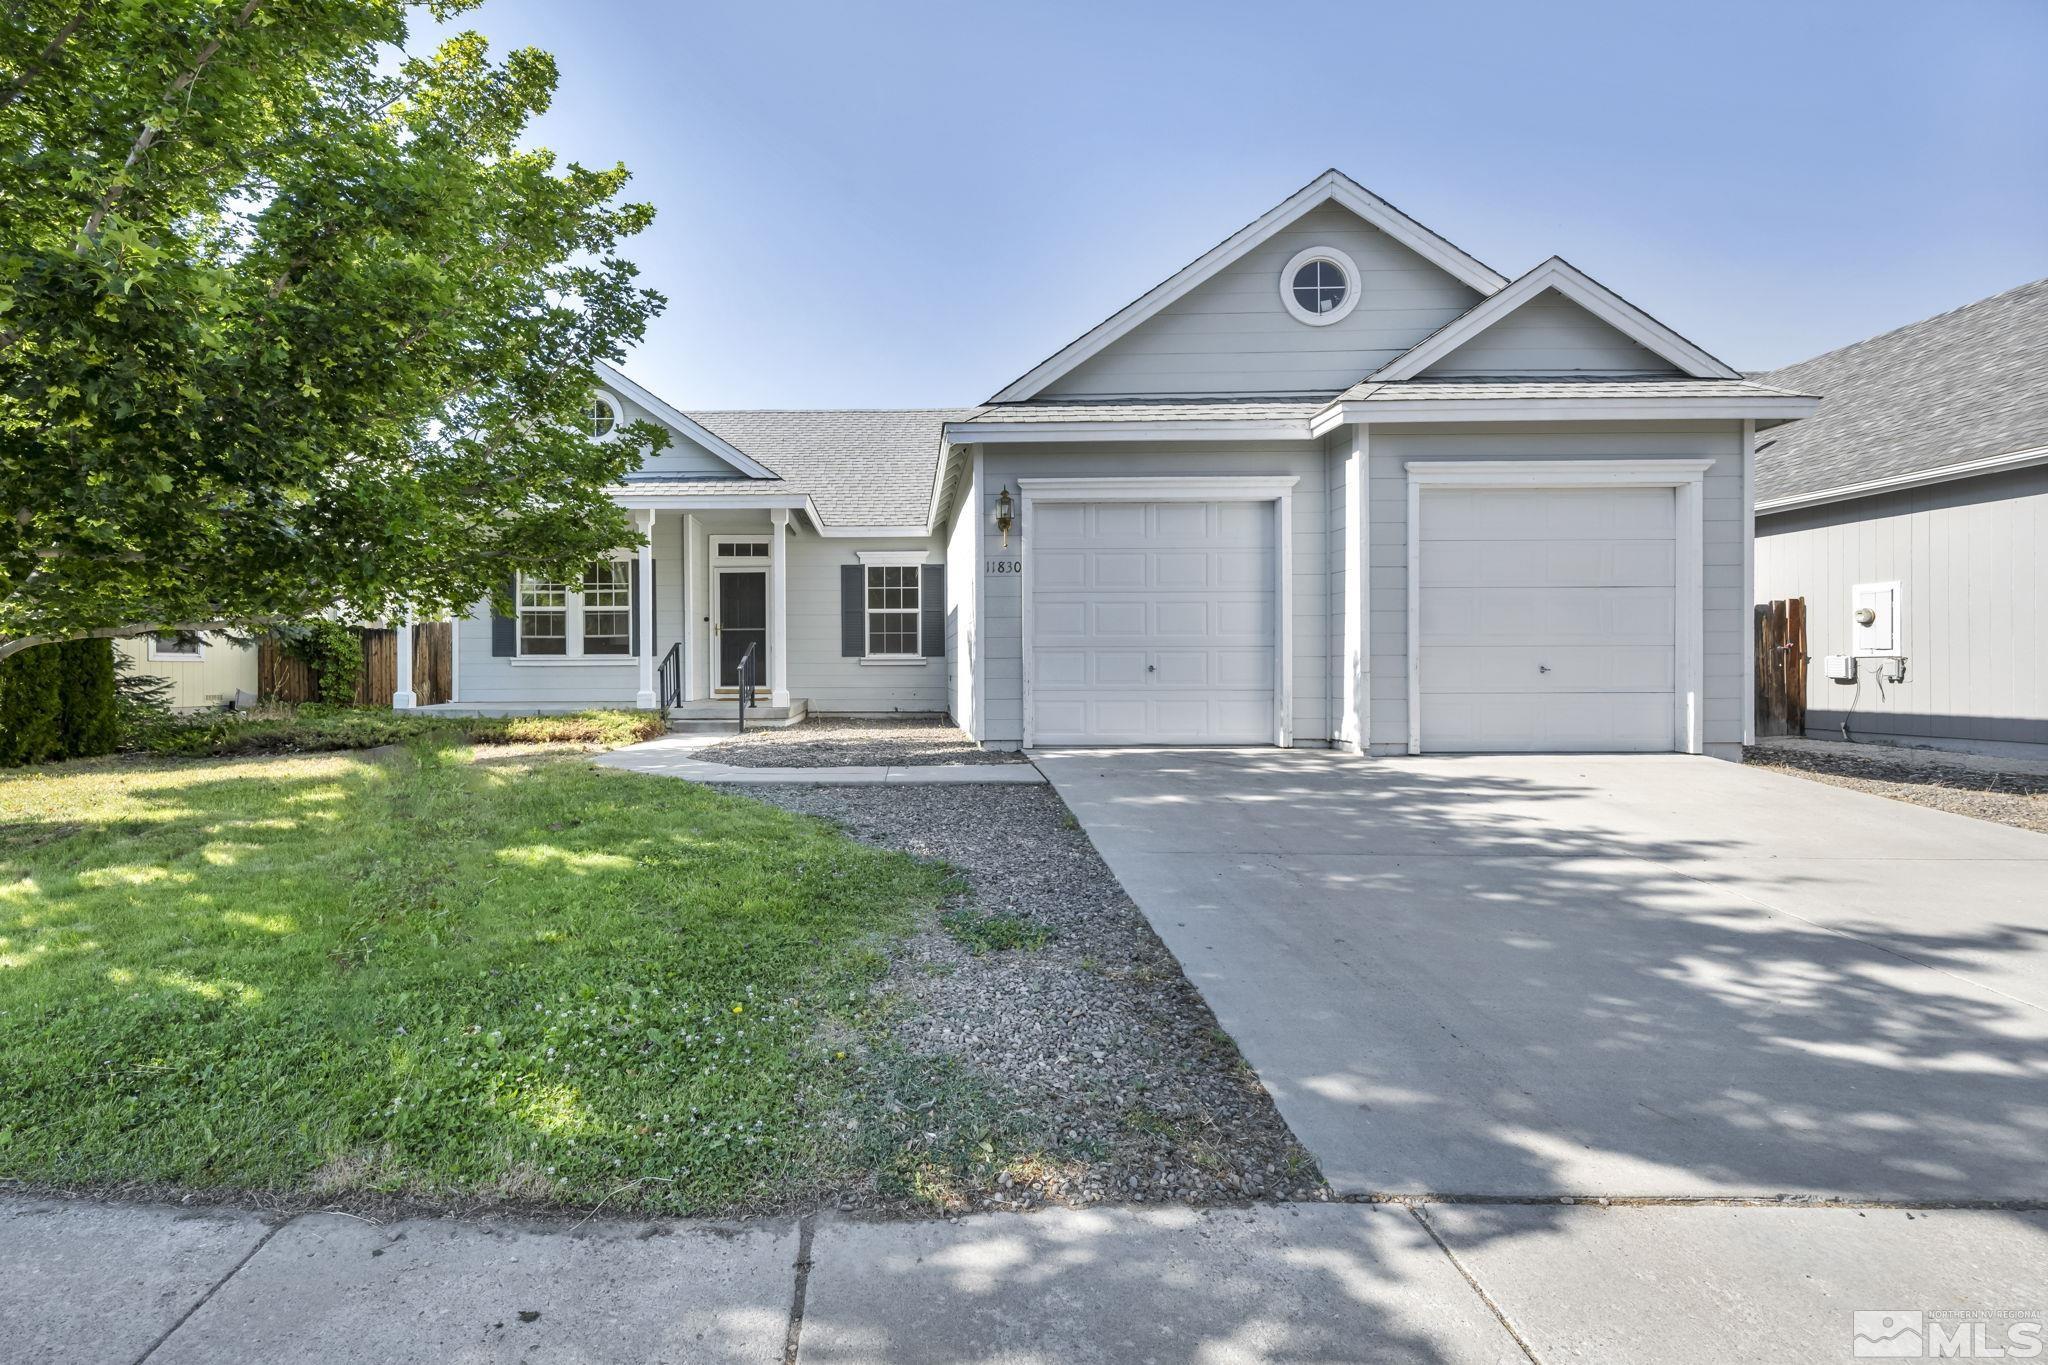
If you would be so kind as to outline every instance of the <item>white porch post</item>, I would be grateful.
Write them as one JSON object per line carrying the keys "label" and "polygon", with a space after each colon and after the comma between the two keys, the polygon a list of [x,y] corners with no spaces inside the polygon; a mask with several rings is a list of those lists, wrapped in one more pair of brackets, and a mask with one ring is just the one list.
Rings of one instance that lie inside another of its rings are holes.
{"label": "white porch post", "polygon": [[656,647],[653,608],[653,529],[656,512],[650,508],[637,510],[634,515],[636,525],[647,542],[636,557],[637,582],[635,596],[635,613],[640,644],[638,661],[639,679],[636,707],[640,709],[654,709],[658,702],[655,685]]}
{"label": "white porch post", "polygon": [[774,508],[770,513],[772,534],[769,573],[769,683],[772,706],[787,708],[791,701],[788,686],[786,612],[788,508]]}
{"label": "white porch post", "polygon": [[[686,701],[701,700],[706,694],[699,681],[699,655],[705,652],[708,606],[701,613],[696,605],[698,592],[709,588],[708,561],[696,513],[686,513],[684,517],[683,566],[678,591],[682,593],[683,617],[682,654],[683,696]],[[697,577],[705,574],[705,582],[700,584]]]}
{"label": "white porch post", "polygon": [[396,649],[394,690],[391,705],[394,710],[414,709],[418,703],[413,683],[413,624],[408,615],[400,614],[393,619]]}

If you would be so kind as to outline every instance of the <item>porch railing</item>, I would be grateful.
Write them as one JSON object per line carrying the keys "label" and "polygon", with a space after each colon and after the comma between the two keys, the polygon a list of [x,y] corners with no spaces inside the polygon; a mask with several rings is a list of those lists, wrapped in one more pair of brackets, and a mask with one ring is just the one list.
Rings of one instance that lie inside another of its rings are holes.
{"label": "porch railing", "polygon": [[755,681],[757,662],[757,644],[750,643],[743,652],[736,671],[738,710],[738,723],[740,732],[744,733],[746,712],[754,703]]}
{"label": "porch railing", "polygon": [[658,705],[664,708],[679,707],[682,702],[682,688],[680,642],[673,644],[659,663],[657,693]]}

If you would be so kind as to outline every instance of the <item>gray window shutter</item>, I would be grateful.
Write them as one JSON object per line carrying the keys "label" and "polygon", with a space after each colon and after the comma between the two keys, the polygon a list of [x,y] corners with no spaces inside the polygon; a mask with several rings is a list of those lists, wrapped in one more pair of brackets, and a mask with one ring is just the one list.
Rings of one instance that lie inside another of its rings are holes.
{"label": "gray window shutter", "polygon": [[945,567],[941,565],[924,565],[922,572],[920,586],[922,653],[927,658],[945,657]]}
{"label": "gray window shutter", "polygon": [[629,615],[630,619],[629,634],[629,654],[636,658],[641,654],[640,593],[638,566],[640,557],[636,554],[629,561]]}
{"label": "gray window shutter", "polygon": [[[491,653],[495,657],[514,657],[517,652],[517,617],[497,614],[494,598],[492,609]],[[516,613],[517,597],[517,580],[515,576],[507,580],[505,590],[506,599],[512,603]]]}
{"label": "gray window shutter", "polygon": [[865,608],[865,571],[861,564],[850,564],[841,566],[841,657],[863,657],[866,651]]}

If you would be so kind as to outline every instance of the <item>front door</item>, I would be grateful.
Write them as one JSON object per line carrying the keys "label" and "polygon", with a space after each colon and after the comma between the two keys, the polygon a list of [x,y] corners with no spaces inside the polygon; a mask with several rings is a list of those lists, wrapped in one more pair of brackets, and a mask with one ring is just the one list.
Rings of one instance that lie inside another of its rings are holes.
{"label": "front door", "polygon": [[765,571],[757,570],[718,569],[714,599],[714,635],[717,642],[717,686],[722,689],[738,688],[740,662],[749,645],[755,646],[754,682],[762,686],[767,679],[767,599]]}

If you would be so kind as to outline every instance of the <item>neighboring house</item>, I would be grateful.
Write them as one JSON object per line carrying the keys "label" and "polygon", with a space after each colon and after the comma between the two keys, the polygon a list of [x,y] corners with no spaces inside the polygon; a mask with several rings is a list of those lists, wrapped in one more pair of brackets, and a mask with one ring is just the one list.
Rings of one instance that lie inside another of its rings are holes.
{"label": "neighboring house", "polygon": [[157,676],[170,684],[169,702],[176,711],[218,710],[232,703],[238,691],[254,695],[258,685],[258,654],[254,644],[239,644],[221,635],[152,636],[115,640],[116,650],[128,659],[135,673]]}
{"label": "neighboring house", "polygon": [[1335,171],[1324,174],[973,410],[946,412],[680,412],[607,367],[596,427],[644,416],[666,424],[676,440],[613,492],[651,538],[651,556],[622,555],[575,585],[517,583],[518,617],[493,620],[487,603],[459,627],[454,707],[707,704],[726,692],[745,644],[766,649],[767,704],[824,712],[948,711],[981,744],[1327,744],[1374,751],[1633,750],[1739,753],[1749,715],[1749,492],[1754,432],[1805,416],[1817,400],[1748,379],[1557,257],[1511,281]]}
{"label": "neighboring house", "polygon": [[[1819,414],[1759,444],[1757,493],[1757,591],[1759,600],[1805,598],[1809,662],[1807,729],[1818,736],[1887,736],[1938,746],[2048,753],[2048,530],[2048,280],[2042,280],[1759,377],[1766,384],[1823,392]],[[1830,679],[1827,656],[1839,656],[1843,683]]]}

